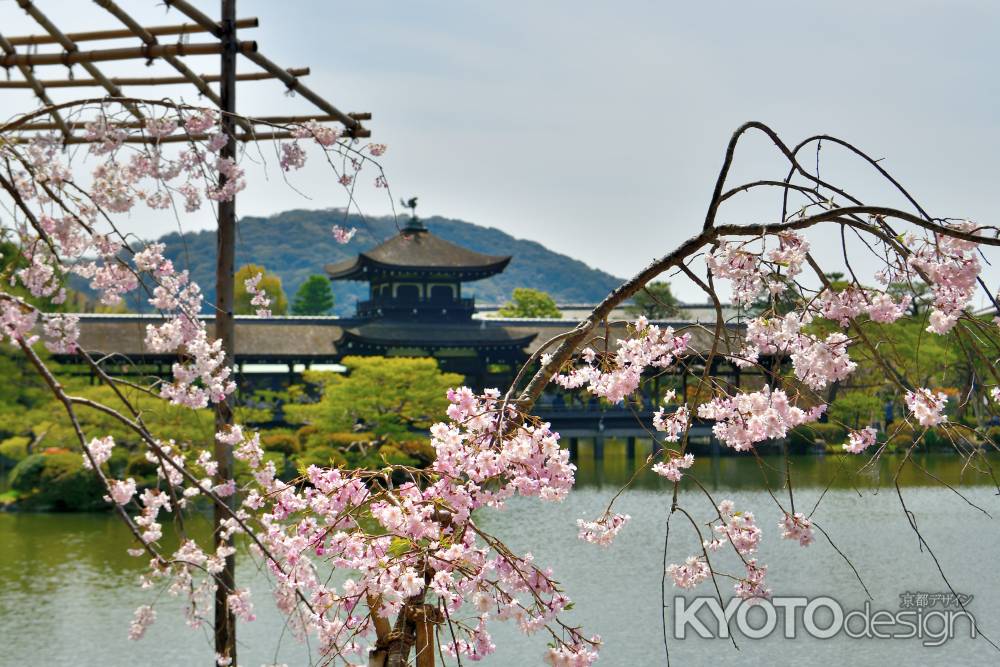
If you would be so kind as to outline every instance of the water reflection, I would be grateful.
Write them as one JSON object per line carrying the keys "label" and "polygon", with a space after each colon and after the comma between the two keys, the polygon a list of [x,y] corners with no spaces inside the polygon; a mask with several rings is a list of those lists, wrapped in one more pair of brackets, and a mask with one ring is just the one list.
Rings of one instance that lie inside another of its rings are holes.
{"label": "water reflection", "polygon": [[[953,486],[998,486],[991,468],[1000,461],[1000,455],[990,454],[971,463],[965,458],[948,452],[915,452],[905,464],[903,454],[885,454],[872,463],[870,456],[845,454],[823,455],[764,455],[757,457],[749,453],[697,456],[694,465],[684,474],[696,479],[708,489],[754,489],[783,487],[788,467],[794,488],[812,488],[867,489],[893,485],[895,478],[903,487],[938,486],[943,482]],[[576,448],[577,488],[622,486],[635,476],[631,486],[637,489],[663,489],[672,487],[672,483],[646,469],[635,474],[652,452],[652,440],[634,439],[635,458],[628,457],[629,446],[625,439],[608,438],[604,442],[602,457],[595,456],[594,440],[580,439]],[[692,481],[681,482],[685,488],[693,485]]]}

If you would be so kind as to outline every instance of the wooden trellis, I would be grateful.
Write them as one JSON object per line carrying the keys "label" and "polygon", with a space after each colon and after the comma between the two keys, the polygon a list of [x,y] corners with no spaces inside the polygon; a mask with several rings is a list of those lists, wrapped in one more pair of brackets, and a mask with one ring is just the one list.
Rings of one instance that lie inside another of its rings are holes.
{"label": "wooden trellis", "polygon": [[[372,117],[367,113],[345,113],[305,85],[300,78],[309,74],[309,68],[284,69],[263,55],[256,41],[238,41],[236,30],[259,27],[257,18],[236,19],[236,0],[221,0],[221,14],[218,22],[184,0],[145,0],[180,11],[187,22],[171,25],[144,27],[113,0],[92,0],[123,27],[85,32],[64,32],[30,0],[17,0],[17,4],[42,28],[42,34],[6,37],[0,32],[0,65],[7,70],[7,81],[0,81],[0,89],[30,89],[44,106],[54,106],[48,90],[56,88],[98,88],[110,98],[126,98],[122,86],[188,85],[220,111],[221,130],[230,138],[220,151],[221,158],[235,159],[237,142],[288,139],[292,133],[273,127],[311,121],[343,124],[342,137],[361,138],[371,135],[361,122]],[[236,215],[234,199],[218,204],[215,333],[231,366],[235,356],[234,288]],[[236,82],[276,79],[317,108],[318,116],[273,116],[246,121],[248,114],[239,114],[236,105]],[[214,627],[216,652],[236,662],[235,621],[227,606],[227,594],[235,588],[235,560],[230,556],[217,580]],[[162,60],[176,71],[176,77],[106,77],[97,63]],[[35,122],[19,127],[17,132],[59,132],[65,145],[87,143],[82,123],[67,121],[56,108],[49,111],[50,122]],[[185,62],[185,56],[220,55],[221,67],[218,75],[197,75]],[[48,79],[36,77],[36,68],[51,66],[80,67],[89,75],[85,78]],[[217,441],[215,450],[219,480],[231,479],[233,470],[232,448]],[[233,420],[231,399],[216,406],[216,431],[224,431]],[[83,50],[80,45],[90,41],[118,41],[133,43],[114,48]],[[175,136],[157,139],[131,136],[128,141],[186,141],[206,138],[197,136]],[[123,105],[136,118],[127,127],[141,126],[145,119],[140,108],[123,100]],[[255,65],[259,71],[237,74],[236,63],[241,56]],[[229,509],[215,506],[215,526],[235,510],[235,495]],[[208,36],[208,40],[189,42],[187,38]],[[59,46],[57,51],[41,52],[46,46]],[[264,125],[267,131],[256,132],[256,124]],[[218,93],[208,84],[219,83]]]}
{"label": "wooden trellis", "polygon": [[[98,88],[111,97],[124,97],[123,86],[190,85],[212,105],[234,114],[237,109],[223,109],[221,97],[209,84],[218,83],[225,87],[225,74],[196,74],[184,61],[184,57],[223,54],[227,29],[185,0],[164,0],[164,4],[181,12],[190,22],[144,28],[113,0],[92,0],[122,24],[125,28],[65,33],[30,0],[17,0],[17,4],[45,30],[40,34],[7,37],[0,32],[0,65],[7,70],[8,80],[0,80],[0,89],[31,89],[44,106],[54,105],[48,90],[58,88]],[[320,111],[319,115],[256,118],[270,131],[272,124],[296,124],[311,120],[343,124],[343,136],[361,138],[371,135],[361,122],[371,118],[370,113],[344,113],[305,85],[300,78],[310,75],[309,67],[283,69],[262,54],[256,41],[235,42],[235,53],[254,64],[261,71],[232,74],[237,82],[276,79],[282,82],[287,90],[301,95]],[[178,76],[110,77],[101,72],[97,63],[128,61],[149,61],[162,60],[176,70]],[[85,138],[73,133],[82,129],[82,124],[67,123],[57,111],[52,111],[50,122],[24,125],[18,131],[59,131],[65,144],[85,143]],[[48,66],[82,67],[89,76],[60,79],[43,79],[36,76],[35,68]],[[237,135],[237,141],[285,139],[292,137],[288,132],[255,132],[248,122],[238,119],[237,123],[242,133]],[[112,48],[83,50],[80,45],[86,41],[134,40],[139,44]],[[231,29],[235,41],[235,30],[259,27],[258,18],[246,18],[233,21]],[[62,49],[52,52],[38,52],[38,48],[57,44]],[[204,35],[213,39],[191,43],[186,39]],[[168,137],[159,141],[187,141],[189,137]],[[137,118],[136,127],[142,119],[139,109],[130,109]],[[167,43],[162,37],[177,37],[177,42]],[[131,137],[130,141],[143,141],[142,137]],[[21,73],[19,78],[11,77],[12,72]]]}

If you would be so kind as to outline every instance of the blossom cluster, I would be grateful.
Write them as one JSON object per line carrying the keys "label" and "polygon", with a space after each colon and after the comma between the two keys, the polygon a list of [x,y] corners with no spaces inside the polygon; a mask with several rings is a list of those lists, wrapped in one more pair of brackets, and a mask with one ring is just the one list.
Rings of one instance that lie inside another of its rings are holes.
{"label": "blossom cluster", "polygon": [[775,295],[782,292],[787,288],[787,282],[799,274],[810,247],[809,242],[802,236],[794,232],[785,232],[777,235],[779,246],[762,255],[743,245],[725,241],[706,257],[706,263],[714,277],[727,279],[732,282],[733,298],[738,304],[749,305],[765,291]]}
{"label": "blossom cluster", "polygon": [[804,547],[809,546],[814,540],[812,521],[803,514],[799,512],[793,513],[786,513],[782,521],[777,526],[782,529],[781,538],[791,540],[798,541],[800,545]]}
{"label": "blossom cluster", "polygon": [[[690,422],[690,414],[686,405],[680,405],[673,412],[667,413],[665,405],[653,413],[653,425],[655,430],[666,434],[663,439],[669,442],[677,442],[681,434],[689,428]],[[666,404],[673,400],[676,393],[672,390],[668,390],[662,403]]]}
{"label": "blossom cluster", "polygon": [[[575,468],[549,426],[522,415],[502,401],[495,389],[479,396],[463,386],[448,392],[448,420],[430,428],[437,457],[428,472],[411,471],[401,483],[388,471],[324,469],[313,465],[306,470],[304,485],[281,482],[273,462],[265,460],[258,435],[236,425],[217,434],[216,441],[233,448],[234,456],[249,467],[253,480],[243,491],[238,516],[254,524],[251,552],[265,564],[274,579],[273,595],[280,611],[287,615],[290,631],[301,640],[317,641],[323,655],[361,653],[374,631],[373,617],[390,617],[403,611],[403,605],[440,604],[456,628],[454,641],[441,641],[441,651],[473,660],[488,656],[495,648],[489,633],[490,621],[513,620],[523,632],[533,632],[555,623],[570,601],[553,582],[550,570],[537,567],[531,554],[515,555],[479,529],[471,515],[482,508],[500,508],[515,494],[559,502],[573,485]],[[167,567],[157,566],[152,577],[200,590],[191,566],[216,569],[226,554],[208,554],[187,543]],[[596,658],[599,639],[559,625],[565,636],[544,658],[553,665],[590,665]],[[254,615],[248,590],[228,594],[229,609],[247,621]],[[140,499],[154,517],[141,525],[155,527],[155,511],[169,506],[168,494],[158,493]],[[181,496],[221,490],[206,487],[208,480],[181,490]],[[324,571],[329,567],[354,574],[334,585]],[[371,517],[379,529],[365,528],[356,519],[361,513]],[[243,524],[229,522],[226,538],[245,529]],[[197,467],[215,464],[206,456],[199,456]],[[162,446],[171,457],[180,453],[167,443]],[[194,614],[189,622],[198,623],[203,615]],[[361,613],[360,603],[369,606],[370,613]]]}
{"label": "blossom cluster", "polygon": [[857,364],[850,359],[848,351],[850,339],[840,332],[834,332],[822,339],[814,335],[801,332],[802,327],[813,320],[808,313],[790,313],[781,318],[752,318],[747,322],[746,345],[733,360],[739,366],[745,367],[757,362],[761,354],[791,357],[795,376],[807,386],[815,390],[821,389],[833,382],[845,379],[857,368]]}
{"label": "blossom cluster", "polygon": [[876,443],[877,431],[871,427],[865,427],[864,429],[858,430],[850,430],[848,437],[848,442],[843,445],[843,449],[850,453],[856,454],[861,453]]}
{"label": "blossom cluster", "polygon": [[766,387],[751,393],[741,392],[731,396],[721,396],[699,406],[698,413],[701,418],[715,420],[712,431],[720,441],[737,451],[747,451],[757,443],[767,439],[785,437],[790,429],[805,423],[816,421],[825,410],[826,406],[821,404],[806,411],[791,404],[784,390]]}
{"label": "blossom cluster", "polygon": [[271,311],[269,308],[271,301],[266,292],[260,285],[263,275],[260,271],[243,282],[247,293],[252,295],[251,305],[255,307],[255,312],[258,317],[267,318],[271,317]]}
{"label": "blossom cluster", "polygon": [[[933,239],[917,244],[911,241],[911,245],[917,245],[907,260],[909,266],[921,272],[928,280],[933,296],[933,307],[927,332],[947,334],[954,326],[974,295],[978,278],[982,268],[978,255],[978,246],[975,242],[937,233]],[[956,230],[972,234],[976,233],[976,226],[969,221],[953,225]]]}
{"label": "blossom cluster", "polygon": [[651,325],[645,317],[639,317],[634,325],[634,335],[619,340],[614,354],[600,359],[592,348],[585,348],[581,354],[584,366],[553,376],[552,381],[566,390],[586,386],[591,393],[612,403],[618,403],[638,389],[643,372],[648,368],[661,369],[671,367],[687,348],[691,334],[676,335],[672,327],[661,328],[656,325]]}
{"label": "blossom cluster", "polygon": [[941,392],[936,393],[926,388],[918,388],[914,391],[907,391],[904,398],[906,405],[921,426],[928,427],[935,426],[946,420],[943,412],[947,404],[947,395]]}
{"label": "blossom cluster", "polygon": [[[751,602],[764,598],[770,597],[771,591],[766,587],[765,578],[767,567],[758,563],[754,555],[759,547],[762,533],[752,512],[737,512],[732,500],[722,500],[717,507],[718,521],[712,527],[717,536],[710,540],[705,540],[702,546],[707,551],[717,552],[727,546],[731,546],[739,556],[745,570],[744,576],[737,578],[734,589],[738,597]],[[671,564],[666,568],[666,572],[672,579],[675,586],[686,589],[696,586],[711,575],[711,569],[705,556],[689,556],[683,565]]]}

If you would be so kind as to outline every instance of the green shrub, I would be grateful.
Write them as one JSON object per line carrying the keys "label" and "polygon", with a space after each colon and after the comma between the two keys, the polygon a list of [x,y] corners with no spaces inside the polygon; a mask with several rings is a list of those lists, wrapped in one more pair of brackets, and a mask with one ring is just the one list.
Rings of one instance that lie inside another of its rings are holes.
{"label": "green shrub", "polygon": [[394,445],[390,444],[382,445],[378,450],[378,456],[386,462],[395,465],[414,466],[418,465],[418,460],[410,456]]}
{"label": "green shrub", "polygon": [[11,488],[21,494],[29,506],[59,510],[79,511],[97,509],[107,505],[103,498],[105,489],[95,473],[84,468],[80,454],[69,452],[50,454],[34,454],[21,461],[14,469],[11,479]]}
{"label": "green shrub", "polygon": [[150,461],[146,458],[144,454],[134,454],[129,456],[125,468],[125,476],[129,477],[140,478],[151,478],[157,475],[158,464]]}
{"label": "green shrub", "polygon": [[12,467],[28,456],[28,446],[30,443],[30,438],[23,436],[15,436],[7,439],[0,443],[0,468],[7,468]]}
{"label": "green shrub", "polygon": [[316,447],[328,447],[338,449],[344,449],[357,442],[369,442],[375,439],[374,433],[366,432],[315,432],[307,437],[304,444],[304,449],[310,449]]}
{"label": "green shrub", "polygon": [[995,444],[1000,445],[1000,426],[992,426],[987,431],[987,436],[989,440]]}
{"label": "green shrub", "polygon": [[436,451],[429,441],[425,440],[406,440],[404,441],[391,443],[403,453],[417,460],[420,465],[427,465],[433,462],[436,457]]}
{"label": "green shrub", "polygon": [[825,445],[840,445],[847,441],[847,429],[836,423],[810,423],[801,425],[789,431],[788,438],[789,449],[793,453],[802,453],[812,449],[818,440]]}
{"label": "green shrub", "polygon": [[316,465],[320,467],[338,467],[347,465],[348,462],[342,453],[331,447],[325,446],[318,446],[308,449],[297,456],[295,460],[298,471],[304,474],[305,470],[311,465]]}
{"label": "green shrub", "polygon": [[886,442],[886,450],[889,452],[901,452],[910,448],[913,444],[913,436],[909,433],[900,433],[888,438]]}
{"label": "green shrub", "polygon": [[9,483],[12,489],[17,490],[30,491],[39,486],[41,478],[41,474],[45,466],[45,456],[41,454],[34,454],[20,461],[14,468],[9,479]]}
{"label": "green shrub", "polygon": [[952,441],[943,429],[935,428],[929,428],[921,438],[922,444],[931,449],[946,449],[951,447]]}
{"label": "green shrub", "polygon": [[277,433],[264,436],[261,440],[262,446],[265,451],[282,453],[287,456],[297,453],[300,449],[299,441],[296,437],[290,434]]}
{"label": "green shrub", "polygon": [[318,428],[313,425],[307,425],[298,429],[295,434],[300,446],[304,447],[307,440],[310,436],[318,432]]}

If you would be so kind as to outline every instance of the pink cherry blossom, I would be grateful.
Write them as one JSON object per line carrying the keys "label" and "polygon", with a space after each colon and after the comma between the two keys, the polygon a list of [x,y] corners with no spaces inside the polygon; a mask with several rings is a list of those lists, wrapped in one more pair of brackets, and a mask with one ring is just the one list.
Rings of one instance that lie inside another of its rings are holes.
{"label": "pink cherry blossom", "polygon": [[144,605],[137,608],[131,623],[128,636],[130,640],[138,640],[143,637],[148,627],[152,625],[156,618],[156,612],[150,605]]}
{"label": "pink cherry blossom", "polygon": [[119,480],[111,480],[109,488],[109,496],[112,501],[119,505],[124,505],[128,504],[136,493],[136,483],[133,478],[129,478],[123,481]]}
{"label": "pink cherry blossom", "polygon": [[818,419],[825,409],[825,404],[805,410],[791,404],[783,389],[772,390],[766,386],[759,391],[751,393],[738,393],[731,397],[719,397],[697,407],[700,418],[715,420],[712,431],[720,441],[738,451],[747,451],[756,443],[768,439],[785,437],[789,429]]}
{"label": "pink cherry blossom", "polygon": [[925,388],[919,388],[914,391],[908,391],[905,396],[905,401],[907,406],[921,426],[932,427],[947,420],[943,413],[947,403],[947,395],[940,392],[936,394]]}
{"label": "pink cherry blossom", "polygon": [[814,540],[813,528],[811,520],[801,513],[797,512],[793,514],[786,513],[782,521],[778,525],[782,530],[781,539],[796,540],[803,547],[809,546]]}
{"label": "pink cherry blossom", "polygon": [[332,230],[333,236],[337,243],[346,244],[350,242],[357,232],[356,228],[352,227],[348,229],[344,228],[339,225],[333,225]]}
{"label": "pink cherry blossom", "polygon": [[691,467],[694,462],[694,456],[689,453],[682,456],[671,456],[664,462],[659,462],[653,465],[651,469],[654,473],[660,475],[673,482],[679,482],[684,474],[680,471]]}
{"label": "pink cherry blossom", "polygon": [[684,564],[680,565],[676,564],[670,564],[666,569],[666,573],[670,576],[673,581],[674,586],[685,589],[689,589],[694,587],[704,581],[710,576],[711,572],[710,568],[703,557],[693,556],[689,556]]}
{"label": "pink cherry blossom", "polygon": [[843,444],[843,449],[850,453],[857,454],[862,452],[876,443],[877,431],[870,426],[860,430],[851,430],[848,437],[848,443]]}
{"label": "pink cherry blossom", "polygon": [[[86,446],[87,451],[91,456],[83,455],[83,466],[87,469],[92,469],[95,464],[98,468],[110,459],[115,443],[113,437],[109,435],[101,438],[93,438]],[[93,465],[91,462],[91,457],[93,460]]]}
{"label": "pink cherry blossom", "polygon": [[576,520],[579,531],[578,538],[584,541],[606,547],[610,545],[624,526],[632,518],[628,515],[618,514],[607,514],[594,521]]}
{"label": "pink cherry blossom", "polygon": [[263,277],[263,273],[259,272],[253,276],[245,280],[244,283],[247,293],[253,295],[250,304],[256,307],[256,315],[260,317],[270,318],[272,314],[269,308],[271,301],[265,291],[260,287],[260,283]]}

